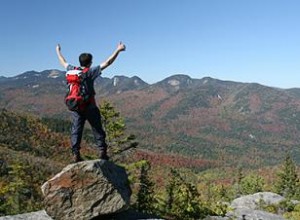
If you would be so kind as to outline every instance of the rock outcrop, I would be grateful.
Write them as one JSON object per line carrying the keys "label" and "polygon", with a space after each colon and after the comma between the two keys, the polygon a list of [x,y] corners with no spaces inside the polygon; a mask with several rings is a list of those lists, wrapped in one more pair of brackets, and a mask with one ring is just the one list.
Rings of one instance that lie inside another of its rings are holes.
{"label": "rock outcrop", "polygon": [[[270,213],[264,210],[264,207],[272,205],[278,206],[282,201],[286,200],[285,198],[277,194],[270,192],[260,192],[251,195],[247,195],[239,197],[231,202],[230,207],[231,211],[227,212],[225,217],[215,216],[209,216],[204,219],[207,220],[228,220],[232,219],[241,220],[284,220],[283,216],[276,214]],[[295,205],[299,201],[294,201]]]}
{"label": "rock outcrop", "polygon": [[257,209],[260,209],[262,205],[277,205],[281,202],[285,200],[285,198],[275,193],[269,192],[261,192],[257,193],[250,195],[243,196],[232,201],[231,206],[231,207],[235,209],[238,208]]}
{"label": "rock outcrop", "polygon": [[284,220],[284,218],[280,215],[273,214],[265,211],[262,208],[271,205],[279,205],[279,203],[285,200],[285,198],[277,194],[270,192],[260,192],[250,195],[243,196],[232,201],[231,205],[232,211],[228,213],[227,212],[227,216],[232,217],[237,217],[237,219],[253,219],[276,220]]}
{"label": "rock outcrop", "polygon": [[41,210],[41,211],[34,212],[22,214],[17,215],[9,216],[0,217],[0,220],[51,220],[53,219],[49,216],[47,214],[45,210]]}
{"label": "rock outcrop", "polygon": [[128,181],[128,178],[124,168],[118,166],[111,162],[103,160],[92,160],[68,165],[59,173],[42,185],[42,191],[45,197],[44,201],[46,213],[54,219],[67,220],[88,220],[100,216],[108,215],[124,211],[129,207],[129,203],[131,192]]}
{"label": "rock outcrop", "polygon": [[[134,210],[127,210],[119,213],[115,213],[110,215],[100,216],[93,218],[93,220],[165,220],[160,218],[156,216],[140,213]],[[41,211],[34,212],[22,214],[17,215],[0,217],[0,220],[54,220],[49,216],[48,216],[45,210],[41,210]]]}

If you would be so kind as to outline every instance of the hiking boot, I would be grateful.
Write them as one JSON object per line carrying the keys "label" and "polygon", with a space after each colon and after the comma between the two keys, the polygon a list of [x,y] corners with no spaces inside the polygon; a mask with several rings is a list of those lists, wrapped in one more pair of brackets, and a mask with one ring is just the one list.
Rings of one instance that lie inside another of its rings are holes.
{"label": "hiking boot", "polygon": [[73,157],[74,164],[75,163],[83,161],[82,156],[81,158],[80,153],[76,154],[74,154]]}
{"label": "hiking boot", "polygon": [[106,151],[104,150],[100,150],[99,158],[103,160],[109,160],[109,158]]}

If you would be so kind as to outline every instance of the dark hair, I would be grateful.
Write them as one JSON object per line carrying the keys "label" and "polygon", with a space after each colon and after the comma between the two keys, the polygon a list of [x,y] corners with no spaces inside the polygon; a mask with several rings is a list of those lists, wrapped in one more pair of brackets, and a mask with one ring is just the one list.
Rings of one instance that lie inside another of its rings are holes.
{"label": "dark hair", "polygon": [[89,53],[82,53],[79,57],[79,62],[81,66],[85,67],[89,67],[92,63],[92,58],[93,58],[91,54]]}

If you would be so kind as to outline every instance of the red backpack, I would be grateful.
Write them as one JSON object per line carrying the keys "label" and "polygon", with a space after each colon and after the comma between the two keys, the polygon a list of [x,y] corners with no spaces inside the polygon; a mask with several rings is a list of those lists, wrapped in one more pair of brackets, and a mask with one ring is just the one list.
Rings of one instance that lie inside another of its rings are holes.
{"label": "red backpack", "polygon": [[65,103],[70,111],[78,111],[83,110],[89,101],[91,97],[89,93],[88,94],[88,90],[86,82],[86,73],[88,72],[89,68],[83,68],[85,69],[78,68],[73,69],[75,70],[70,70],[66,72],[66,79],[68,86],[68,91],[65,98]]}

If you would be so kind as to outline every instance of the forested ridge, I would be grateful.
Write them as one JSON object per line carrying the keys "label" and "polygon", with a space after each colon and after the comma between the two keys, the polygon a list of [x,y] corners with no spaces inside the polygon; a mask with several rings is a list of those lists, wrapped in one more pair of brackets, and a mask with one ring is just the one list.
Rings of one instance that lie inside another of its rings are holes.
{"label": "forested ridge", "polygon": [[[173,75],[157,83],[149,85],[136,77],[129,78],[121,76],[117,76],[111,79],[100,77],[95,83],[97,103],[108,100],[123,114],[129,132],[135,134],[141,149],[161,154],[172,154],[195,160],[204,160],[221,161],[232,166],[248,166],[257,167],[271,165],[278,165],[278,161],[282,161],[286,151],[291,152],[296,163],[300,164],[300,154],[298,137],[300,136],[300,102],[299,89],[281,89],[269,87],[255,83],[245,83],[226,81],[205,77],[201,79],[194,79],[185,75]],[[4,80],[0,82],[0,107],[15,111],[31,113],[43,118],[47,117],[58,122],[63,119],[67,121],[65,126],[53,123],[51,129],[68,132],[68,123],[69,116],[63,103],[66,87],[64,79],[64,73],[56,70],[48,70],[41,72],[30,71]]]}

